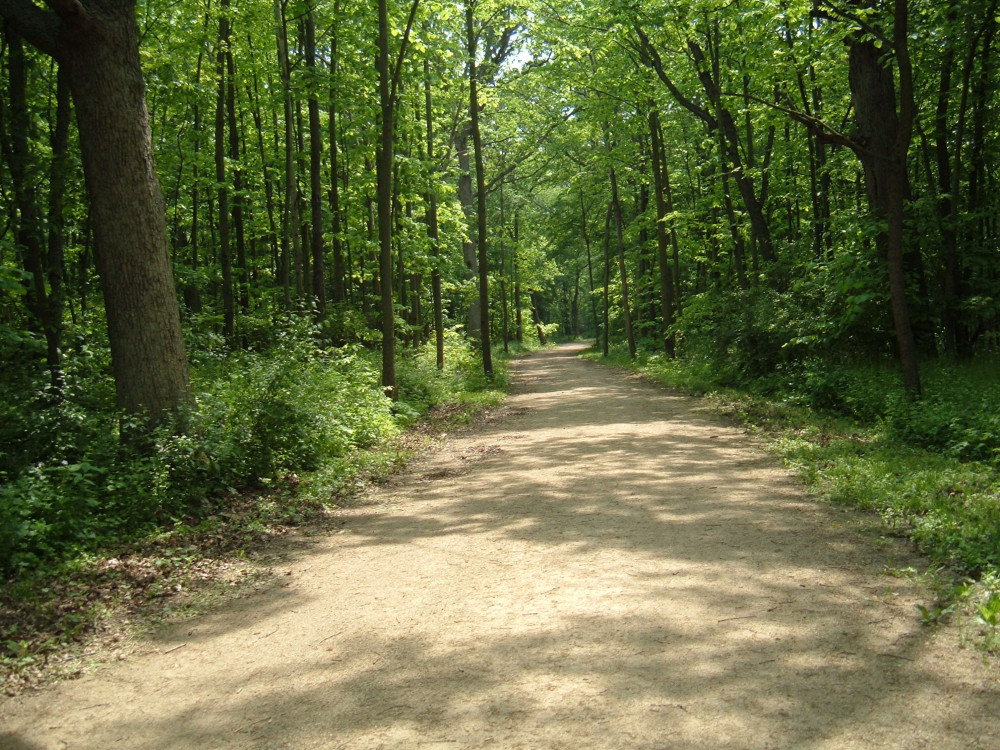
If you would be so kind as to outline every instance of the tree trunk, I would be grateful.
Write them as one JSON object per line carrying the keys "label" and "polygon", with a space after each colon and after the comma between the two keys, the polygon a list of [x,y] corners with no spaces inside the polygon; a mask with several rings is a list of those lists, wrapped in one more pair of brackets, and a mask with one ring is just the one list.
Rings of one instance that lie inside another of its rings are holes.
{"label": "tree trunk", "polygon": [[636,346],[632,323],[629,294],[629,288],[624,250],[623,231],[623,221],[616,172],[612,166],[609,173],[612,192],[612,198],[613,216],[615,224],[618,262],[621,284],[622,302],[626,336],[630,357],[634,359],[637,354]]}
{"label": "tree trunk", "polygon": [[230,347],[235,347],[235,313],[232,259],[230,233],[229,191],[226,174],[226,135],[225,131],[226,117],[227,84],[226,51],[230,38],[228,14],[229,6],[228,0],[220,0],[219,32],[216,53],[217,90],[215,124],[215,162],[218,208],[217,212],[222,283],[223,315],[223,336]]}
{"label": "tree trunk", "polygon": [[320,119],[319,102],[316,93],[316,49],[315,16],[311,8],[306,17],[306,67],[313,75],[313,80],[308,101],[308,110],[310,142],[310,207],[311,211],[310,230],[310,242],[313,261],[313,286],[312,291],[315,302],[317,316],[321,321],[325,315],[326,299],[322,207],[322,174],[321,170],[323,137]]}
{"label": "tree trunk", "polygon": [[398,396],[396,385],[395,358],[395,328],[393,292],[392,223],[393,107],[389,63],[389,29],[387,0],[378,0],[378,52],[377,63],[380,109],[380,132],[376,157],[376,168],[378,221],[381,332],[382,336],[382,361],[381,382],[384,390],[394,401]]}
{"label": "tree trunk", "polygon": [[483,368],[486,377],[492,378],[493,370],[490,335],[489,304],[489,287],[487,245],[487,214],[485,172],[482,141],[479,119],[479,106],[476,56],[478,39],[475,31],[473,2],[466,2],[466,23],[468,55],[470,124],[474,150],[476,182],[477,252],[479,283],[480,330]]}
{"label": "tree trunk", "polygon": [[666,227],[666,217],[667,211],[663,179],[663,151],[660,135],[660,126],[657,110],[651,106],[649,114],[656,213],[657,261],[659,268],[660,294],[660,311],[663,330],[662,330],[665,352],[670,357],[674,356],[674,336],[670,329],[674,322],[673,301],[674,290],[672,268],[667,254],[668,242]]}
{"label": "tree trunk", "polygon": [[291,299],[292,247],[294,230],[293,225],[294,206],[296,201],[295,160],[295,145],[294,141],[292,96],[290,80],[290,67],[288,51],[286,21],[281,0],[274,0],[274,4],[279,70],[283,103],[284,125],[284,197],[282,209],[280,258],[278,266],[278,281],[282,288],[283,299],[286,309],[291,309]]}
{"label": "tree trunk", "polygon": [[588,217],[582,187],[580,193],[581,223],[581,233],[583,237],[585,245],[587,261],[587,266],[590,289],[589,297],[591,302],[591,309],[593,320],[595,338],[600,330],[596,299],[594,293],[596,289],[593,270],[591,240],[588,228]]}
{"label": "tree trunk", "polygon": [[603,321],[602,329],[603,341],[602,352],[606,359],[610,353],[610,278],[611,274],[610,261],[611,234],[611,222],[613,214],[613,204],[609,203],[605,221],[603,241],[604,266],[603,289]]}
{"label": "tree trunk", "polygon": [[514,298],[513,300],[515,316],[515,336],[518,344],[523,344],[523,315],[521,305],[521,297],[522,299],[520,277],[519,248],[520,232],[519,213],[515,210],[514,221],[514,236],[512,266],[514,277]]}
{"label": "tree trunk", "polygon": [[[338,55],[337,33],[335,28],[331,35],[330,48],[330,74],[331,78],[330,95],[328,111],[330,163],[330,180],[329,201],[332,220],[333,270],[332,298],[334,303],[343,303],[346,299],[346,269],[344,257],[344,243],[341,235],[342,229],[340,186],[339,143],[338,122],[339,114],[337,106],[340,93],[337,86],[337,80],[339,60]],[[339,3],[334,2],[334,17],[339,20]]]}
{"label": "tree trunk", "polygon": [[[62,302],[47,288],[46,283],[52,274],[50,252],[47,257],[42,240],[42,222],[36,187],[36,176],[29,142],[30,118],[27,102],[27,61],[20,34],[8,28],[5,33],[8,48],[10,109],[8,127],[3,146],[11,174],[16,212],[12,210],[10,218],[16,222],[16,240],[23,267],[29,278],[25,291],[25,302],[32,330],[43,335],[46,341],[47,359],[51,384],[56,391],[61,391],[62,381],[59,346],[62,335]],[[56,169],[54,161],[49,172]],[[59,249],[61,267],[61,245]]]}
{"label": "tree trunk", "polygon": [[506,268],[505,236],[506,230],[506,209],[504,197],[503,183],[501,182],[499,189],[500,214],[499,250],[498,279],[499,283],[502,320],[502,339],[505,354],[509,354],[509,316],[507,294],[507,288],[505,276]]}
{"label": "tree trunk", "polygon": [[[763,209],[762,202],[755,192],[753,181],[745,171],[740,149],[740,138],[734,118],[728,108],[723,106],[721,98],[722,94],[718,81],[719,77],[707,63],[704,53],[699,45],[693,40],[688,40],[688,48],[698,70],[698,76],[706,95],[716,109],[722,149],[732,168],[732,173],[750,221],[752,234],[763,259],[768,262],[773,262],[775,258],[770,231]],[[717,24],[714,32],[718,34]],[[717,65],[717,61],[713,61],[713,65]]]}
{"label": "tree trunk", "polygon": [[261,109],[258,77],[252,54],[253,48],[252,41],[248,40],[251,53],[251,65],[253,80],[253,103],[252,114],[257,135],[257,146],[262,166],[262,172],[265,194],[265,203],[268,220],[268,240],[271,251],[273,271],[276,277],[280,276],[280,269],[281,265],[277,226],[275,215],[273,179],[270,159],[267,153],[264,137],[263,117]]}
{"label": "tree trunk", "polygon": [[444,341],[442,295],[442,281],[440,267],[440,257],[437,192],[433,183],[435,151],[434,144],[434,126],[429,59],[424,59],[424,82],[426,133],[426,155],[428,166],[427,213],[426,217],[428,236],[431,242],[432,262],[432,280],[433,314],[435,334],[436,363],[439,370],[444,368]]}
{"label": "tree trunk", "polygon": [[894,27],[895,50],[900,86],[898,111],[892,69],[883,64],[883,51],[869,38],[858,35],[849,39],[849,78],[855,117],[866,149],[858,152],[865,172],[869,201],[878,216],[888,224],[886,247],[892,312],[905,390],[911,397],[919,396],[921,390],[916,346],[911,323],[906,291],[904,264],[904,206],[909,193],[907,155],[912,136],[913,116],[912,74],[907,47],[907,0],[895,0]]}
{"label": "tree trunk", "polygon": [[64,264],[65,260],[64,218],[69,132],[72,114],[67,73],[60,64],[57,74],[56,119],[50,140],[52,154],[49,183],[47,275],[49,283],[48,310],[46,321],[47,360],[49,364],[51,385],[56,394],[61,394],[64,386],[64,375],[61,365],[61,351],[63,335],[63,311],[65,304]]}
{"label": "tree trunk", "polygon": [[168,248],[164,203],[155,167],[140,59],[134,3],[123,0],[96,2],[94,15],[77,4],[52,4],[60,13],[59,17],[23,0],[0,1],[0,14],[27,39],[65,65],[76,112],[86,184],[91,203],[91,217],[98,268],[102,280],[118,406],[126,412],[157,424],[178,410],[189,394],[189,376]]}
{"label": "tree trunk", "polygon": [[[233,179],[231,209],[232,230],[235,235],[236,261],[237,277],[236,281],[237,293],[241,310],[245,313],[249,311],[250,306],[249,289],[249,270],[247,265],[244,214],[244,192],[243,171],[240,165],[241,159],[240,137],[241,129],[238,125],[236,103],[235,64],[231,44],[228,40],[225,46],[226,66],[226,104],[228,135],[228,155],[233,165]],[[222,5],[228,11],[229,4],[228,0]]]}

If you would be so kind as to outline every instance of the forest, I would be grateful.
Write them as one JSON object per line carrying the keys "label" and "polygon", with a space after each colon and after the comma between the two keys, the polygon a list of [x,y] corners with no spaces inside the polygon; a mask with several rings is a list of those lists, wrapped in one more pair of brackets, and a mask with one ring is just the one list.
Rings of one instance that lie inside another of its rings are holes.
{"label": "forest", "polygon": [[[884,513],[944,562],[974,576],[1000,566],[1000,223],[1000,79],[997,0],[687,0],[466,0],[352,0],[244,2],[209,0],[1,0],[0,158],[0,573],[11,581],[76,554],[213,516],[244,488],[271,488],[387,441],[435,405],[503,387],[505,356],[555,339],[594,338],[596,355],[698,391],[729,389],[877,431],[878,438],[835,442],[856,464],[880,449],[885,492],[896,477],[916,477],[923,493]],[[840,492],[869,507],[870,474],[854,473]],[[800,447],[796,460],[822,475],[832,459]]]}

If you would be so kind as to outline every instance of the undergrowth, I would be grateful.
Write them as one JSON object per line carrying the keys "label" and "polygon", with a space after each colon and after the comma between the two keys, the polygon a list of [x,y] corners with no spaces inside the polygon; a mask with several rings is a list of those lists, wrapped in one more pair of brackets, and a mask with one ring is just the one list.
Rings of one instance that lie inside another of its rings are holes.
{"label": "undergrowth", "polygon": [[[77,661],[65,656],[73,646],[109,631],[113,617],[147,619],[182,607],[194,589],[238,583],[257,568],[249,562],[294,526],[325,521],[329,511],[361,488],[398,471],[430,433],[470,421],[475,413],[502,400],[507,377],[504,359],[496,358],[496,376],[487,382],[472,344],[458,333],[448,333],[444,370],[437,370],[433,346],[402,351],[398,360],[399,402],[393,403],[380,391],[376,355],[360,346],[327,347],[307,330],[289,330],[266,352],[227,354],[202,352],[193,373],[196,398],[183,431],[164,428],[142,446],[125,446],[119,439],[115,413],[79,399],[18,412],[23,424],[6,426],[18,439],[4,457],[6,474],[0,478],[0,676],[10,693],[51,673],[56,662],[70,664],[60,671],[79,669]],[[29,422],[55,424],[65,428],[38,434]],[[19,468],[16,456],[29,453],[35,458]]]}

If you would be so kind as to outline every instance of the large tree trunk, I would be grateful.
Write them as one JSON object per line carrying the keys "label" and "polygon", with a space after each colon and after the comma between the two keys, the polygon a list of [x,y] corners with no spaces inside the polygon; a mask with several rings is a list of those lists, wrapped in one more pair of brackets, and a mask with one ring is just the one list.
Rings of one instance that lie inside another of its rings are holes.
{"label": "large tree trunk", "polygon": [[189,392],[188,370],[167,243],[164,205],[155,167],[138,50],[138,30],[129,3],[115,3],[129,8],[129,13],[119,8],[120,16],[102,18],[101,33],[87,34],[67,65],[76,108],[84,169],[90,201],[97,265],[102,281],[119,407],[130,413],[148,412],[154,421],[179,407]]}
{"label": "large tree trunk", "polygon": [[907,299],[904,266],[904,204],[909,193],[907,154],[912,135],[913,111],[912,81],[906,42],[906,0],[897,0],[894,24],[895,51],[900,80],[899,110],[892,69],[883,63],[884,52],[871,40],[859,35],[850,38],[849,73],[852,101],[864,149],[858,152],[865,172],[869,201],[877,215],[888,224],[885,242],[892,312],[905,389],[912,396],[918,396],[921,390],[915,341]]}
{"label": "large tree trunk", "polygon": [[88,3],[50,2],[55,14],[42,10],[28,0],[0,0],[0,13],[18,31],[65,67],[76,110],[84,171],[91,204],[91,216],[97,264],[102,280],[118,405],[123,411],[159,422],[179,408],[189,393],[188,370],[168,249],[164,203],[154,162],[143,75],[141,70],[134,2],[115,0]]}

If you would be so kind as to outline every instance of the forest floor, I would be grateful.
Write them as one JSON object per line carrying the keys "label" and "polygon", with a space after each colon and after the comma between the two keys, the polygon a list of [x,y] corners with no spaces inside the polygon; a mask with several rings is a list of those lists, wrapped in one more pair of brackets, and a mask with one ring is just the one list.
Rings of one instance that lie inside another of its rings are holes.
{"label": "forest floor", "polygon": [[122,644],[82,678],[0,701],[0,747],[9,750],[48,748],[574,748],[1000,748],[1000,673],[953,626],[925,627],[914,606],[932,596],[908,570],[924,566],[905,541],[884,537],[868,517],[809,498],[787,473],[741,431],[720,423],[697,401],[574,357],[579,348],[566,346],[519,359],[513,364],[514,392],[498,415],[475,429],[452,435],[389,483],[358,498],[319,533],[295,533],[284,543],[273,575],[255,593]]}

